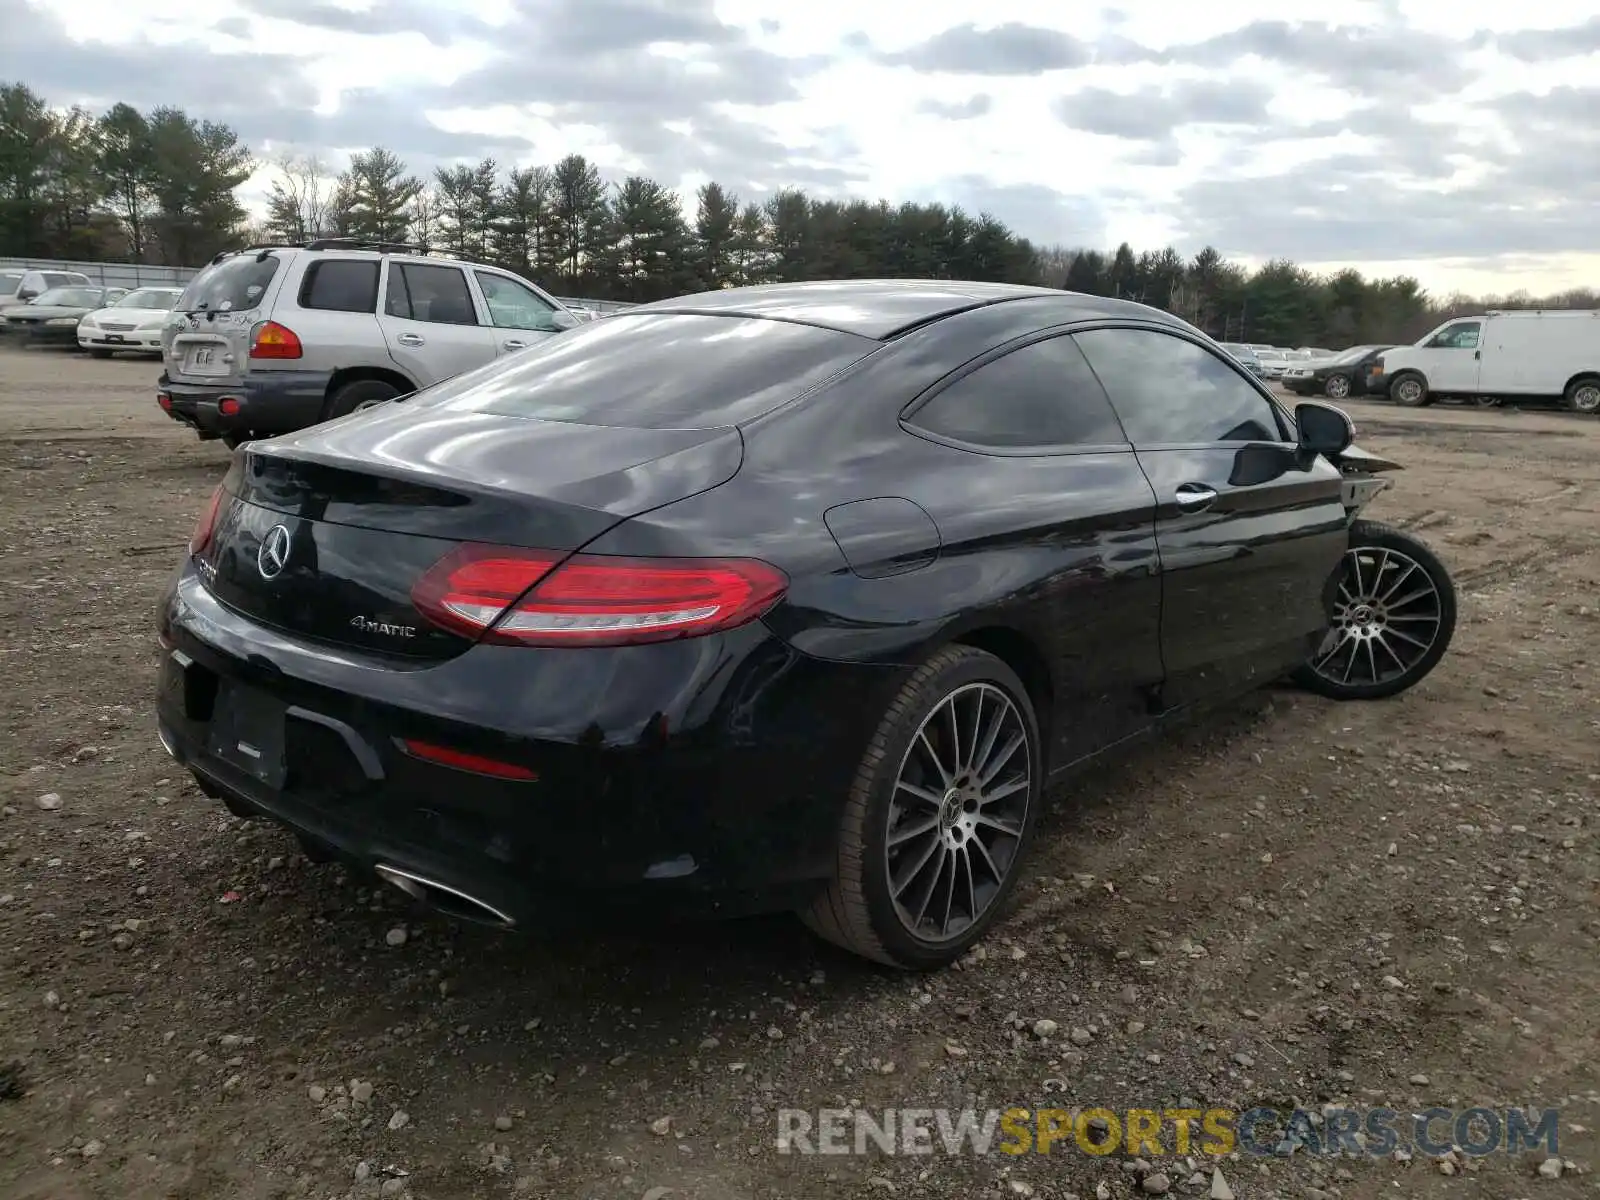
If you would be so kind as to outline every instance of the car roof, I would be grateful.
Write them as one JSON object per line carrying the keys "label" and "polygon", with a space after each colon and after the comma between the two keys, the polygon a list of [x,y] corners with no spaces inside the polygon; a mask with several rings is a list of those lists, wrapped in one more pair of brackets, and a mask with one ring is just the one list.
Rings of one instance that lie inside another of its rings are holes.
{"label": "car roof", "polygon": [[1006,301],[1038,297],[1071,299],[1074,319],[1100,316],[1158,319],[1165,314],[1131,302],[1028,285],[950,280],[900,279],[863,279],[769,284],[702,292],[637,306],[628,310],[628,315],[667,312],[752,316],[815,325],[878,340],[886,340],[906,331],[959,312]]}

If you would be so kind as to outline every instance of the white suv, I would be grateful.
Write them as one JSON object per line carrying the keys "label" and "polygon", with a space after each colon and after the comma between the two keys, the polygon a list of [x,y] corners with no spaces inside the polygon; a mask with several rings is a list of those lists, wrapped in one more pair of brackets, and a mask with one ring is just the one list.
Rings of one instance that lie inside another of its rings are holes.
{"label": "white suv", "polygon": [[218,256],[188,284],[161,336],[165,370],[158,383],[158,403],[175,419],[231,446],[251,438],[288,432],[405,395],[493,361],[576,325],[579,319],[552,296],[508,271],[483,265],[424,255],[412,247],[326,238],[303,246],[262,246]]}

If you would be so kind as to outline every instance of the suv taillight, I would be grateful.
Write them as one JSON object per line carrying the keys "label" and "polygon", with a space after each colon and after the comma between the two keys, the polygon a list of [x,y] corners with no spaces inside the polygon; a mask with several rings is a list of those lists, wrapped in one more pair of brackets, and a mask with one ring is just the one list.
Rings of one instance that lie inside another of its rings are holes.
{"label": "suv taillight", "polygon": [[256,325],[252,331],[249,357],[253,359],[300,359],[303,353],[301,341],[293,331],[275,321],[266,321]]}
{"label": "suv taillight", "polygon": [[212,494],[197,523],[189,542],[189,552],[192,556],[200,554],[210,543],[223,500],[227,494],[223,485],[219,485]]}
{"label": "suv taillight", "polygon": [[486,642],[528,646],[620,646],[692,637],[734,628],[755,619],[772,607],[786,590],[788,579],[778,568],[754,559],[685,559],[625,558],[474,545],[457,549],[434,566],[414,585],[411,595],[416,608],[436,625]]}

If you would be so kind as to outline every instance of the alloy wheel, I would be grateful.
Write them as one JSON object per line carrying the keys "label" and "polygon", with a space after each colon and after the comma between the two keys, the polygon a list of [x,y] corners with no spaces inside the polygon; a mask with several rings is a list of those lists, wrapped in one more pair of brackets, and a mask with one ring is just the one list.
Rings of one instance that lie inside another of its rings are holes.
{"label": "alloy wheel", "polygon": [[885,850],[889,889],[896,917],[910,934],[926,942],[945,943],[961,937],[993,904],[1017,861],[1031,801],[1034,766],[1027,725],[1017,706],[1004,690],[986,682],[960,686],[937,704],[919,726],[902,761],[890,802]]}
{"label": "alloy wheel", "polygon": [[1336,593],[1331,629],[1310,665],[1315,673],[1340,687],[1386,683],[1412,671],[1431,650],[1444,622],[1440,593],[1429,573],[1416,560],[1399,551],[1381,547],[1357,547],[1346,552]]}
{"label": "alloy wheel", "polygon": [[1600,384],[1589,383],[1580,385],[1572,392],[1572,407],[1576,412],[1591,414],[1600,413]]}
{"label": "alloy wheel", "polygon": [[1413,379],[1404,379],[1395,388],[1396,399],[1408,404],[1413,403],[1420,399],[1423,393],[1423,386],[1419,380]]}
{"label": "alloy wheel", "polygon": [[1347,397],[1350,391],[1350,384],[1348,379],[1341,375],[1333,375],[1326,381],[1325,390],[1328,397],[1335,399],[1342,399]]}

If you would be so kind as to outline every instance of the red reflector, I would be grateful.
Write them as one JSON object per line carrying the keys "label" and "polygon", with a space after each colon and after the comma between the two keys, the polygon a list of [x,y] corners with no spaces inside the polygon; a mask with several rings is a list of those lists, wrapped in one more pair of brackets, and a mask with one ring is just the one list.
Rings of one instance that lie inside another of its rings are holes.
{"label": "red reflector", "polygon": [[210,542],[221,506],[226,493],[223,486],[219,485],[212,494],[196,526],[189,543],[189,553],[196,556],[203,551]]}
{"label": "red reflector", "polygon": [[170,411],[172,402],[170,394],[164,393],[158,393],[157,397],[158,405],[165,411]]}
{"label": "red reflector", "polygon": [[411,596],[418,610],[440,626],[493,643],[550,646],[627,645],[696,636],[735,628],[759,617],[783,595],[788,579],[774,566],[752,559],[643,559],[577,554],[563,560],[561,554],[472,545],[458,550],[431,569],[414,588]]}
{"label": "red reflector", "polygon": [[249,355],[252,359],[299,359],[302,355],[302,343],[293,331],[274,321],[266,321],[255,326],[252,333]]}
{"label": "red reflector", "polygon": [[219,401],[219,412],[223,415],[231,416],[236,414],[240,411],[242,406],[239,399],[232,397],[225,397]]}
{"label": "red reflector", "polygon": [[538,773],[523,766],[415,740],[408,739],[403,742],[404,749],[414,757],[441,765],[475,773],[509,780],[534,781],[538,780]]}

